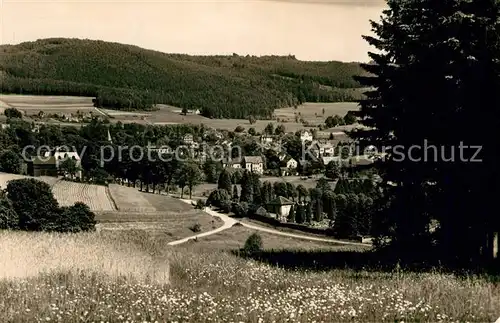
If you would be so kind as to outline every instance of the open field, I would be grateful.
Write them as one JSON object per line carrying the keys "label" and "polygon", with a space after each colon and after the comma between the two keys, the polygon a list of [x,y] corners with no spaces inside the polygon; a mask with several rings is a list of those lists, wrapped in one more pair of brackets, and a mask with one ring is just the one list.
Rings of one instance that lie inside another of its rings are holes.
{"label": "open field", "polygon": [[[200,233],[202,233],[216,229],[222,225],[222,221],[205,213],[193,211],[189,213],[160,212],[153,214],[127,213],[116,212],[114,213],[98,213],[95,218],[98,222],[97,229],[101,232],[136,232],[134,231],[146,232],[156,239],[161,239],[166,242],[178,240]],[[195,232],[190,229],[197,224],[200,226],[200,231]]]}
{"label": "open field", "polygon": [[106,186],[94,185],[82,183],[77,183],[61,180],[54,185],[52,189],[55,196],[61,206],[71,206],[78,202],[82,202],[88,205],[92,211],[112,211],[116,210],[115,206],[109,195],[108,189]]}
{"label": "open field", "polygon": [[[359,110],[358,103],[350,102],[328,103],[316,103],[306,102],[295,109],[294,107],[282,108],[275,110],[275,114],[277,118],[284,119],[288,121],[295,121],[295,115],[298,115],[307,121],[314,123],[319,121],[322,122],[329,116],[336,116],[334,115],[344,116],[350,111],[355,110]],[[325,112],[323,116],[323,108]]]}
{"label": "open field", "polygon": [[111,117],[121,117],[121,116],[126,117],[130,117],[139,116],[137,117],[145,116],[149,116],[150,114],[138,111],[126,111],[114,110],[99,108],[98,111],[100,111],[105,114]]}
{"label": "open field", "polygon": [[[143,233],[102,232],[79,235],[53,235],[37,233],[1,232],[0,237],[0,291],[5,297],[0,305],[3,321],[10,322],[62,321],[67,322],[87,321],[196,322],[362,322],[493,322],[498,318],[500,305],[500,286],[479,277],[459,278],[448,274],[395,272],[389,273],[333,269],[319,272],[279,268],[252,260],[248,260],[217,250],[191,250],[187,247],[167,247],[161,239],[154,239]],[[239,241],[232,243],[236,248],[240,240],[233,234],[227,237]]]}
{"label": "open field", "polygon": [[200,233],[212,230],[221,226],[222,222],[219,218],[213,217],[206,213],[195,209],[192,206],[170,196],[140,192],[137,188],[126,187],[113,184],[109,186],[111,194],[118,207],[118,211],[110,212],[97,212],[96,219],[99,223],[97,228],[101,231],[125,231],[138,230],[149,233],[168,242],[184,238],[196,234],[191,230],[197,223],[200,227]]}
{"label": "open field", "polygon": [[33,177],[16,174],[4,173],[0,172],[0,186],[1,190],[6,188],[9,181],[14,180],[28,178],[34,178],[34,179],[42,181],[48,184],[52,187],[58,182],[59,182],[59,179],[55,177],[43,176],[37,177]]}
{"label": "open field", "polygon": [[[307,251],[315,250],[334,251],[362,251],[367,250],[371,247],[362,247],[336,244],[334,243],[311,241],[289,237],[275,235],[270,233],[262,232],[247,228],[240,225],[235,226],[216,234],[201,238],[196,241],[192,240],[179,246],[186,249],[207,252],[205,251],[225,250],[229,251],[238,249],[242,247],[249,236],[254,233],[258,233],[262,237],[264,248],[268,250],[272,249],[276,250],[285,249],[289,249]],[[303,232],[297,232],[303,235]],[[259,222],[257,225],[262,226]]]}
{"label": "open field", "polygon": [[[26,112],[27,116],[38,114],[40,110],[48,114],[60,113],[92,112],[109,116],[113,122],[165,125],[186,123],[197,124],[204,124],[213,128],[233,131],[238,125],[246,129],[254,128],[261,133],[270,122],[276,125],[283,124],[288,132],[295,132],[306,128],[312,129],[319,125],[324,123],[325,118],[331,115],[344,115],[349,111],[358,109],[357,103],[346,102],[336,103],[305,103],[296,109],[292,107],[276,109],[275,114],[280,121],[272,120],[257,120],[252,126],[247,119],[214,119],[206,118],[200,115],[191,114],[183,115],[179,113],[179,108],[161,104],[157,105],[158,110],[152,111],[124,111],[93,108],[92,97],[18,95],[12,94],[0,94],[0,110],[10,106]],[[323,137],[328,138],[330,133],[353,129],[351,125],[323,131]],[[300,112],[300,117],[314,127],[306,127],[301,123],[295,122],[295,116]],[[67,126],[79,126],[79,123],[68,123]],[[58,121],[54,121],[55,124],[63,124]],[[324,117],[322,112],[325,108]]]}
{"label": "open field", "polygon": [[84,112],[93,111],[94,109],[92,99],[94,98],[88,97],[66,96],[46,96],[24,95],[12,95],[0,94],[0,102],[25,112],[29,115],[38,114],[39,111],[43,111],[46,113],[76,113],[77,111]]}
{"label": "open field", "polygon": [[168,283],[168,263],[155,263],[150,255],[125,239],[118,240],[111,235],[92,233],[68,234],[56,234],[0,231],[0,281],[35,278],[42,274],[47,274],[56,271],[62,274],[77,274],[81,272],[100,274],[116,279],[121,276],[145,282],[150,278],[160,283]]}
{"label": "open field", "polygon": [[[296,109],[292,108],[285,108],[275,110],[276,117],[280,119],[280,123],[275,120],[257,120],[254,124],[250,124],[247,119],[212,119],[206,118],[200,115],[188,114],[185,116],[179,113],[177,108],[161,104],[157,105],[158,110],[145,113],[141,112],[125,112],[99,109],[113,117],[113,121],[146,123],[153,124],[162,125],[186,123],[198,124],[202,123],[213,128],[233,131],[237,126],[241,126],[246,129],[255,128],[257,132],[262,132],[269,123],[273,123],[274,125],[283,124],[288,132],[294,132],[307,128],[301,123],[295,122],[294,113],[301,112],[301,118],[315,126],[322,124],[327,116],[337,114],[344,115],[350,110],[358,110],[357,103],[306,103]],[[322,111],[323,107],[325,110],[325,115],[323,118]]]}
{"label": "open field", "polygon": [[130,212],[154,212],[158,210],[149,203],[149,202],[144,196],[144,194],[139,193],[136,188],[128,187],[116,184],[109,184],[109,191],[119,211]]}

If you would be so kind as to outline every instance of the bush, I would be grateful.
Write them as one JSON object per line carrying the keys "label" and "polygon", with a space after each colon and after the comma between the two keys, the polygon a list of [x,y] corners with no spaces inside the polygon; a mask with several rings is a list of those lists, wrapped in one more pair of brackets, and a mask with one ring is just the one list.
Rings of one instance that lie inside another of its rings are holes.
{"label": "bush", "polygon": [[224,189],[217,189],[212,192],[209,196],[206,202],[206,205],[209,206],[222,207],[223,203],[230,200],[230,197],[228,192]]}
{"label": "bush", "polygon": [[201,225],[198,223],[195,224],[189,228],[189,229],[195,233],[201,232]]}
{"label": "bush", "polygon": [[70,232],[89,231],[95,229],[95,215],[90,210],[88,206],[82,203],[77,203],[73,206],[60,208],[51,190],[50,186],[46,183],[30,178],[30,179],[9,180],[6,191],[8,200],[12,203],[12,209],[18,216],[18,225],[21,230],[32,231],[47,231]]}
{"label": "bush", "polygon": [[245,130],[244,127],[240,126],[237,126],[234,131],[234,132],[239,133],[243,132]]}
{"label": "bush", "polygon": [[6,198],[1,197],[3,198],[0,198],[0,229],[18,229],[19,227],[19,218],[17,214],[13,208],[11,202]]}
{"label": "bush", "polygon": [[247,202],[241,202],[239,203],[233,203],[232,208],[232,212],[236,214],[234,215],[237,217],[243,217],[247,216],[248,210],[249,210],[249,206]]}
{"label": "bush", "polygon": [[23,116],[21,112],[15,108],[7,108],[6,110],[5,108],[4,115],[8,118],[19,118],[19,120]]}
{"label": "bush", "polygon": [[63,232],[72,232],[91,231],[95,230],[95,215],[86,204],[80,202],[76,202],[73,206],[69,207],[65,207],[61,208],[54,231]]}
{"label": "bush", "polygon": [[225,200],[221,202],[220,208],[223,213],[228,213],[230,212],[232,208],[232,204],[230,200]]}
{"label": "bush", "polygon": [[49,184],[33,179],[20,179],[9,181],[6,189],[8,198],[12,203],[13,208],[19,217],[19,223],[20,229],[31,231],[50,230],[55,223],[58,216],[59,208],[58,203],[54,197]]}
{"label": "bush", "polygon": [[253,234],[249,236],[244,245],[243,250],[245,253],[250,254],[258,252],[262,250],[263,248],[263,244],[261,236],[257,233],[253,233]]}
{"label": "bush", "polygon": [[195,209],[198,209],[203,210],[205,206],[205,202],[204,202],[200,199],[198,199],[195,205]]}

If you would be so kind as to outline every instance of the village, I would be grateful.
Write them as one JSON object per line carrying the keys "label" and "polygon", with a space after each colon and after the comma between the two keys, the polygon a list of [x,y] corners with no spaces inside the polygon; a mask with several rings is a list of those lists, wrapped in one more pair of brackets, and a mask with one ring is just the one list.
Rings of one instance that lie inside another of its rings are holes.
{"label": "village", "polygon": [[[260,134],[251,128],[247,131],[238,128],[233,131],[221,130],[203,126],[186,125],[178,126],[140,126],[144,133],[162,128],[178,128],[182,130],[175,135],[151,137],[142,141],[136,141],[136,145],[128,146],[119,141],[120,133],[130,131],[130,125],[112,124],[95,116],[92,120],[96,127],[102,127],[106,135],[100,142],[101,169],[99,175],[89,172],[85,147],[79,149],[72,145],[41,146],[28,152],[21,167],[21,174],[37,177],[51,176],[70,181],[105,185],[112,183],[135,187],[139,186],[141,191],[180,197],[186,195],[202,204],[208,203],[222,211],[237,216],[249,217],[262,222],[276,221],[272,225],[291,225],[298,230],[317,228],[314,233],[334,235],[333,229],[335,214],[341,206],[334,208],[327,206],[335,203],[333,195],[323,194],[327,191],[350,194],[362,192],[346,188],[336,189],[339,180],[346,182],[369,180],[375,183],[378,179],[377,175],[359,176],[359,172],[369,168],[384,156],[369,146],[362,149],[344,131],[333,129],[326,133],[313,129],[304,129],[294,132],[286,132],[285,126],[269,123]],[[34,123],[30,125],[32,134],[39,136],[40,132],[55,131],[59,126]],[[220,191],[222,174],[228,174],[231,178],[221,199]],[[365,235],[369,233],[369,227],[361,230],[351,230],[342,237],[353,239],[361,232]],[[186,163],[195,167],[185,172],[194,172],[189,179],[182,170]],[[164,174],[164,167],[179,168],[170,175]],[[249,183],[248,176],[258,179],[259,185]],[[140,152],[141,158],[134,156],[133,150]],[[251,185],[252,193],[244,196]],[[10,118],[5,128],[14,121]],[[136,166],[130,166],[130,161]]]}

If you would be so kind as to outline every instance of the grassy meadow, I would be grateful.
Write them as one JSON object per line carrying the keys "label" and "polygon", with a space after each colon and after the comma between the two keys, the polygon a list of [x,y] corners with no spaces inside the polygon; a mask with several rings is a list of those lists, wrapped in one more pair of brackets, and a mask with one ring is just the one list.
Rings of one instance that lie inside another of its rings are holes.
{"label": "grassy meadow", "polygon": [[[162,240],[152,239],[145,231],[131,231],[66,235],[35,233],[0,232],[0,292],[3,296],[0,307],[4,322],[267,322],[400,322],[404,321],[435,322],[492,322],[498,318],[500,305],[500,286],[479,277],[459,278],[451,275],[435,273],[390,273],[344,270],[332,270],[317,272],[309,270],[291,270],[244,259],[225,251],[221,241],[228,239],[227,233],[219,235],[219,248],[168,247]],[[273,248],[302,249],[301,244],[274,240],[269,244]],[[206,240],[202,239],[194,244],[214,244],[214,236]],[[247,232],[237,231],[233,236],[243,237]],[[264,248],[268,248],[267,236],[263,236]],[[335,246],[317,246],[334,250]],[[232,242],[228,249],[238,246]],[[304,244],[307,251],[312,246]]]}

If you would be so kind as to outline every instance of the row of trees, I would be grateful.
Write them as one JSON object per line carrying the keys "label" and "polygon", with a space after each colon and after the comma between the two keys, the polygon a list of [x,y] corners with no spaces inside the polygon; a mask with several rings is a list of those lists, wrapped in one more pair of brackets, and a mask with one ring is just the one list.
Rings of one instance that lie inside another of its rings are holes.
{"label": "row of trees", "polygon": [[227,212],[232,211],[239,216],[251,216],[261,205],[265,208],[276,198],[280,196],[293,200],[294,204],[288,217],[289,222],[309,224],[314,221],[319,222],[328,219],[339,237],[347,238],[357,235],[369,235],[372,230],[372,217],[383,195],[374,182],[370,179],[360,180],[354,180],[340,179],[334,189],[326,179],[320,179],[316,187],[307,189],[301,184],[296,186],[286,182],[278,182],[272,183],[268,181],[261,182],[259,175],[245,171],[240,181],[241,185],[239,191],[234,176],[234,172],[223,170],[219,176],[218,188],[208,197],[207,204],[218,207]]}

